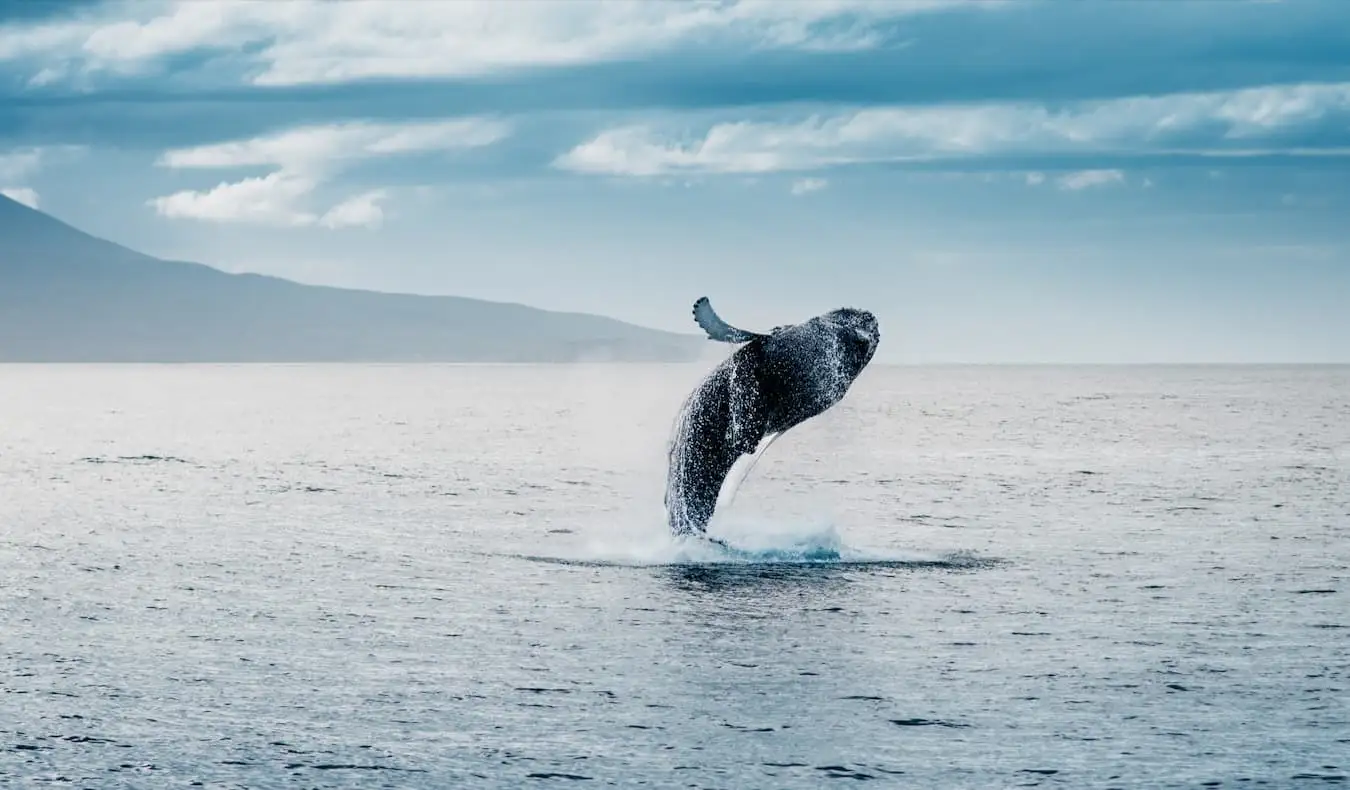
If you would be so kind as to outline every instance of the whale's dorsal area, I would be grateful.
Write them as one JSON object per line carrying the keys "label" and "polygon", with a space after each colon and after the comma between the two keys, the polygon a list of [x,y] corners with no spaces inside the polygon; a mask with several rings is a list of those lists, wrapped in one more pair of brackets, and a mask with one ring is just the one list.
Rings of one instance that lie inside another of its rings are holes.
{"label": "whale's dorsal area", "polygon": [[693,314],[696,322],[705,332],[709,338],[715,341],[734,343],[744,343],[766,336],[761,334],[748,331],[731,326],[718,316],[712,307],[707,297],[701,297],[694,303]]}

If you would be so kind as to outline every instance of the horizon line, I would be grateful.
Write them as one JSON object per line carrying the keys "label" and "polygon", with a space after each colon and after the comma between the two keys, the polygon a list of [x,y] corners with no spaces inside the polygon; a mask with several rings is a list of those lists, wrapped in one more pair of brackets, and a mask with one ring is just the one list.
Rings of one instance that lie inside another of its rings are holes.
{"label": "horizon line", "polygon": [[[594,360],[518,362],[512,361],[360,360],[335,361],[331,360],[216,361],[206,360],[189,361],[177,360],[72,361],[68,360],[36,361],[0,361],[0,367],[77,366],[169,366],[252,367],[387,366],[504,367],[659,366],[666,367],[706,365],[721,361],[708,359],[687,361],[646,361]],[[1327,368],[1350,367],[1350,361],[1140,362],[873,362],[868,368]]]}

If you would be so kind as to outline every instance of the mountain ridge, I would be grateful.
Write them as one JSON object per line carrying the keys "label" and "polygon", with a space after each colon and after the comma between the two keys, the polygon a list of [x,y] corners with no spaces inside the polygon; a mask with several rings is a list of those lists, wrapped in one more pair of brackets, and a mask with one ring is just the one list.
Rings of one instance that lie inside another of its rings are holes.
{"label": "mountain ridge", "polygon": [[201,263],[160,259],[85,232],[57,218],[0,195],[0,361],[11,362],[460,362],[689,361],[697,359],[705,342],[700,336],[667,332],[592,314],[546,310],[516,303],[449,296],[374,291],[301,283],[270,275],[226,272]]}

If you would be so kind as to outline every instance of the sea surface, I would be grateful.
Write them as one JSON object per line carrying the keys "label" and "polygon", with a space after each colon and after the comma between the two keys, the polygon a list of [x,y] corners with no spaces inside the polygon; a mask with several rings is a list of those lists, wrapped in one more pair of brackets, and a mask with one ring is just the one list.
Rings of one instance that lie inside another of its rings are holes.
{"label": "sea surface", "polygon": [[548,787],[813,788],[853,782],[920,788],[1344,787],[1350,774],[1350,367],[869,368],[839,407],[783,436],[760,461],[714,528],[733,549],[670,540],[661,521],[665,444],[677,409],[707,365],[454,366],[450,365],[0,366],[0,786],[119,788],[544,788]]}

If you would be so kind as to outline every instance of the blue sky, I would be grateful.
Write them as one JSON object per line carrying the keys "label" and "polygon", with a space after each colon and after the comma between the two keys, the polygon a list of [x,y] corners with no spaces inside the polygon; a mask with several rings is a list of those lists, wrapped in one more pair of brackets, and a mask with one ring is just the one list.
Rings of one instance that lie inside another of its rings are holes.
{"label": "blue sky", "polygon": [[763,329],[846,304],[874,309],[883,327],[880,360],[899,362],[1350,361],[1350,2],[1039,2],[728,0],[713,2],[307,2],[0,2],[0,189],[93,233],[158,256],[333,285],[478,297],[605,314],[652,326],[690,331],[689,305],[705,293],[731,322]]}

